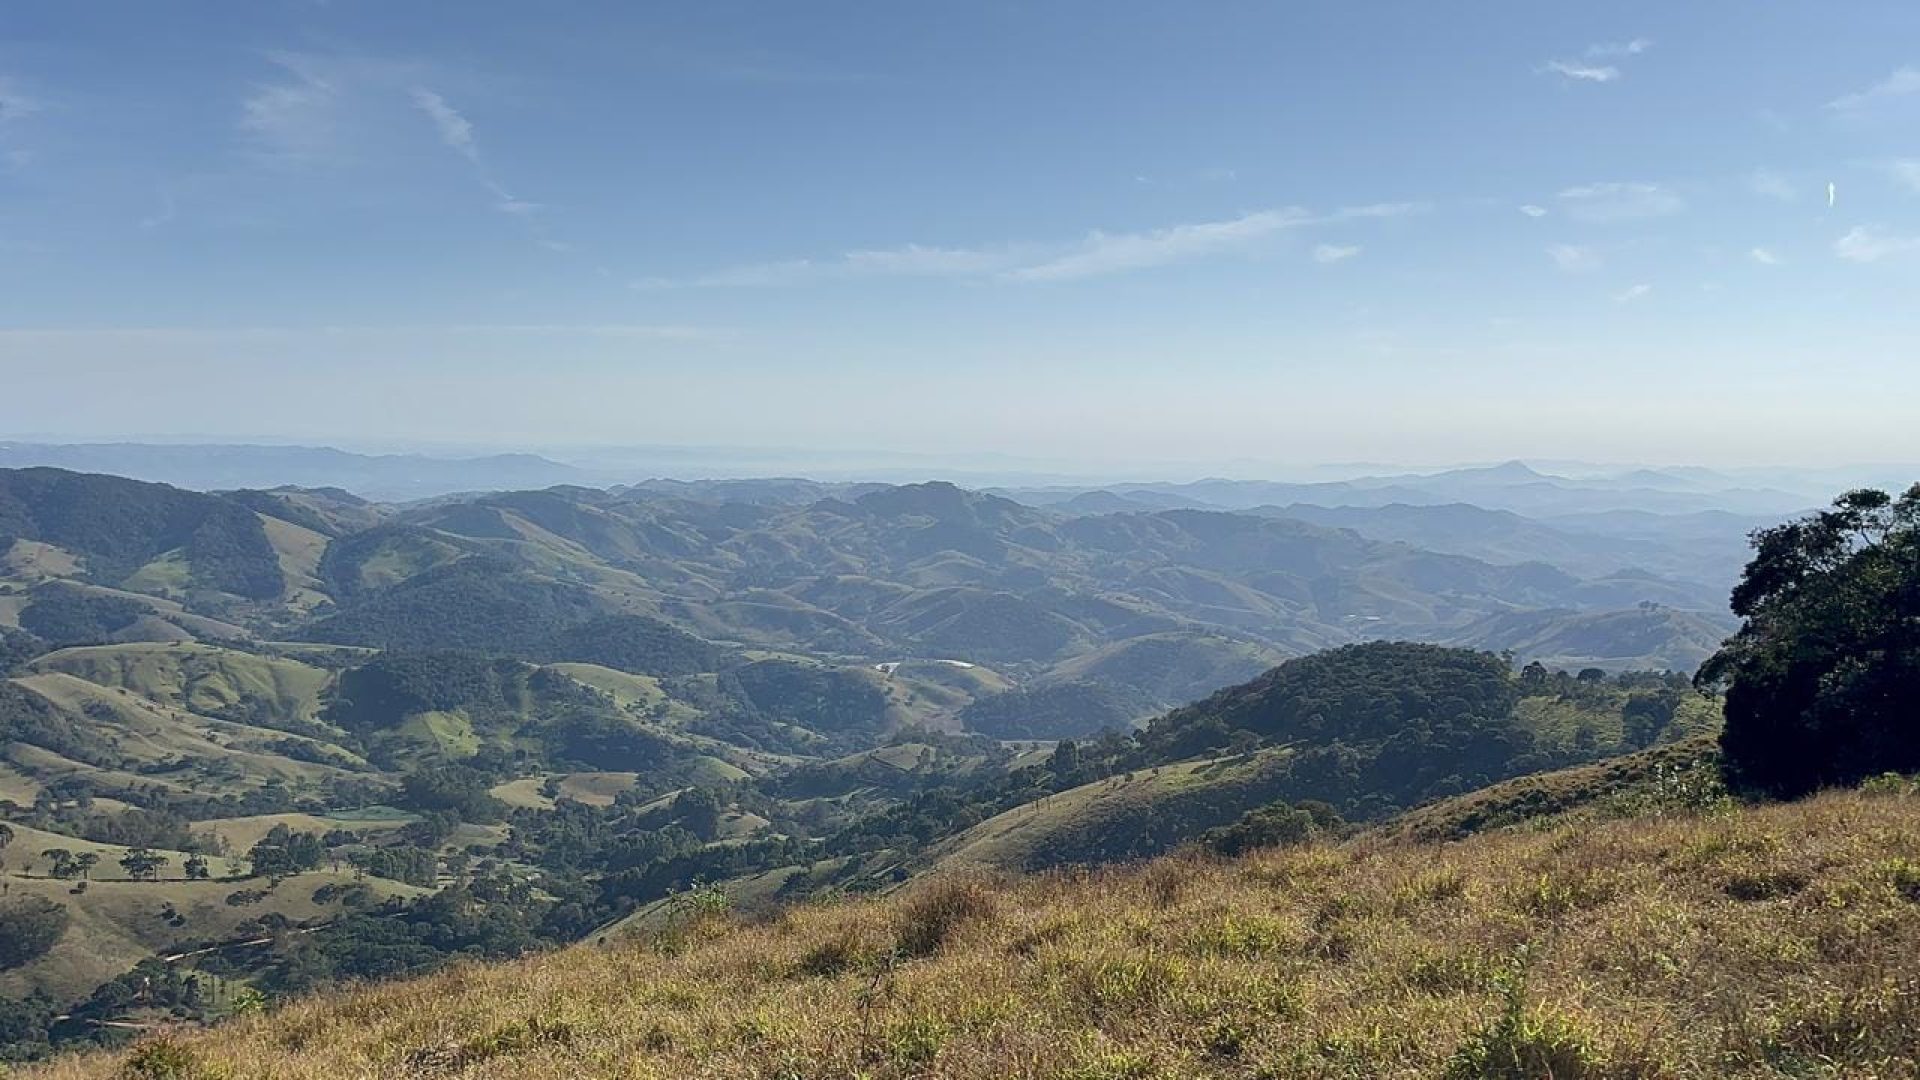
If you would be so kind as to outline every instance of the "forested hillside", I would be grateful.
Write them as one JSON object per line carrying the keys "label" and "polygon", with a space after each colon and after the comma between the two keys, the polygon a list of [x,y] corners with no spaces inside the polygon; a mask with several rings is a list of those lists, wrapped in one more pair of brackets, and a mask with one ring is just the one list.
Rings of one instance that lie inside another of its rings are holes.
{"label": "forested hillside", "polygon": [[[1292,520],[1190,508],[1067,515],[949,486],[653,485],[618,491],[560,488],[381,506],[338,491],[286,489],[204,494],[49,469],[8,475],[0,617],[8,670],[0,685],[0,803],[13,834],[1,857],[18,892],[18,942],[0,978],[19,1003],[5,1016],[14,1056],[124,1036],[141,1016],[209,1019],[339,980],[416,975],[462,955],[501,957],[670,923],[691,904],[767,910],[810,896],[876,891],[956,868],[1029,869],[1149,857],[1207,837],[1225,851],[1303,829],[1331,834],[1508,778],[1693,739],[1717,729],[1716,702],[1685,683],[1714,600],[1696,586],[1637,573],[1585,578],[1542,563],[1507,564],[1430,551]],[[1548,664],[1444,643],[1531,638]]]}

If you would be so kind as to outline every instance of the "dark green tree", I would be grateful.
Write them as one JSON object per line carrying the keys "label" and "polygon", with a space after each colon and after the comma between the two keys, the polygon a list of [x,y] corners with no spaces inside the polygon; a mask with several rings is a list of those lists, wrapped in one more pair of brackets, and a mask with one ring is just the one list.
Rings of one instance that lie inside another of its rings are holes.
{"label": "dark green tree", "polygon": [[1727,778],[1737,788],[1784,797],[1803,795],[1824,786],[1849,784],[1883,771],[1920,771],[1920,603],[1920,484],[1897,498],[1876,490],[1857,490],[1839,497],[1832,508],[1755,534],[1755,554],[1731,600],[1744,625],[1699,672],[1699,684],[1725,687],[1725,725],[1721,740]]}
{"label": "dark green tree", "polygon": [[160,869],[171,861],[168,856],[161,855],[145,847],[131,848],[118,862],[125,869],[129,877],[135,880],[155,880]]}
{"label": "dark green tree", "polygon": [[63,880],[72,878],[78,874],[78,868],[73,852],[63,848],[50,848],[42,851],[42,857],[49,863],[49,872],[52,877]]}

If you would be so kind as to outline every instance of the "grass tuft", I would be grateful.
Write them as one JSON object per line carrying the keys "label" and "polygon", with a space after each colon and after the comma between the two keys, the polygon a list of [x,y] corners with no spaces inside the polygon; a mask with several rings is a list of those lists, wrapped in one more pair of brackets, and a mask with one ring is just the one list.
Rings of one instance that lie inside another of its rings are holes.
{"label": "grass tuft", "polygon": [[926,957],[937,953],[969,925],[992,918],[997,908],[996,895],[983,878],[955,877],[936,880],[914,890],[901,907],[896,936],[900,953],[908,957]]}

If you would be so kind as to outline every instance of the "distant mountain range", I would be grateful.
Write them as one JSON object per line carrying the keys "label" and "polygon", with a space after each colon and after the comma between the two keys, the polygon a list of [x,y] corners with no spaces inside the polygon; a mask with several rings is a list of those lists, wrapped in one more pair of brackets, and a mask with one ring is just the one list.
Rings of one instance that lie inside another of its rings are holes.
{"label": "distant mountain range", "polygon": [[[205,494],[107,476],[37,469],[0,472],[0,526],[13,623],[66,643],[163,637],[273,636],[389,648],[463,648],[566,660],[548,644],[596,618],[633,616],[730,648],[787,650],[859,663],[918,657],[965,659],[1029,679],[1137,638],[1174,636],[1188,652],[1269,659],[1365,639],[1400,638],[1496,648],[1579,666],[1692,668],[1716,643],[1733,552],[1694,558],[1644,537],[1567,532],[1504,512],[1455,507],[1225,511],[1201,508],[1065,514],[950,485],[824,485],[802,480],[649,483],[613,490],[574,486],[437,498],[406,506],[372,502],[336,489],[276,488]],[[1217,661],[1194,656],[1179,662],[1205,671]],[[1141,709],[1175,702],[1156,693]]]}
{"label": "distant mountain range", "polygon": [[1089,488],[1071,486],[997,489],[997,493],[1037,505],[1073,504],[1092,495],[1099,498],[1081,507],[1119,509],[1113,498],[1130,501],[1138,508],[1164,508],[1171,505],[1207,506],[1238,510],[1299,503],[1326,506],[1370,507],[1461,503],[1531,515],[1547,515],[1619,510],[1678,513],[1712,510],[1768,516],[1795,512],[1822,503],[1831,492],[1748,485],[1698,469],[1690,474],[1639,469],[1578,479],[1540,472],[1516,460],[1502,465],[1309,483],[1214,479],[1183,483],[1120,484]]}
{"label": "distant mountain range", "polygon": [[[1771,517],[1824,504],[1838,491],[1856,487],[1904,488],[1920,475],[1920,465],[1891,464],[1817,468],[1704,468],[1696,466],[1610,466],[1581,462],[1512,462],[1449,468],[1349,465],[1308,468],[1238,464],[1240,478],[1143,482],[1143,476],[1082,480],[1070,466],[988,454],[961,458],[798,449],[652,446],[548,448],[535,453],[435,452],[361,453],[324,446],[162,442],[66,443],[43,439],[0,440],[0,467],[48,466],[120,475],[202,490],[291,486],[341,488],[366,498],[399,501],[456,493],[510,490],[567,484],[601,487],[652,485],[707,497],[730,485],[729,498],[757,489],[756,502],[780,496],[806,500],[866,482],[904,483],[937,476],[1026,503],[1095,512],[1203,507],[1234,510],[1299,503],[1327,506],[1439,505],[1458,502],[1534,515],[1632,510],[1671,514],[1714,510]],[[785,476],[813,480],[765,480]]]}
{"label": "distant mountain range", "polygon": [[502,454],[464,458],[448,458],[411,454],[366,455],[325,447],[250,445],[112,443],[64,444],[0,442],[0,468],[48,466],[86,472],[106,473],[203,491],[286,486],[341,488],[366,498],[404,500],[458,492],[607,481],[607,477],[531,454]]}

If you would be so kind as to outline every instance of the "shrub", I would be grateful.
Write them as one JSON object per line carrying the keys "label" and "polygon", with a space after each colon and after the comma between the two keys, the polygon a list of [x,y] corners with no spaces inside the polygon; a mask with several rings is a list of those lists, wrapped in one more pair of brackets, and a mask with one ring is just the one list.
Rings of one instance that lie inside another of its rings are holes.
{"label": "shrub", "polygon": [[122,1070],[122,1076],[128,1080],[201,1080],[212,1075],[200,1065],[196,1056],[183,1044],[171,1038],[161,1037],[137,1045],[129,1055]]}
{"label": "shrub", "polygon": [[1527,953],[1523,948],[1510,964],[1496,975],[1494,982],[1503,1002],[1500,1014],[1489,1026],[1471,1036],[1455,1053],[1443,1073],[1448,1080],[1534,1080],[1545,1076],[1558,1080],[1577,1080],[1604,1075],[1600,1056],[1590,1035],[1571,1019],[1557,1012],[1528,1007],[1526,989]]}
{"label": "shrub", "polygon": [[994,896],[984,881],[973,878],[950,878],[934,882],[916,891],[902,906],[896,932],[898,947],[903,955],[915,957],[928,956],[938,952],[966,925],[992,918],[997,906]]}

